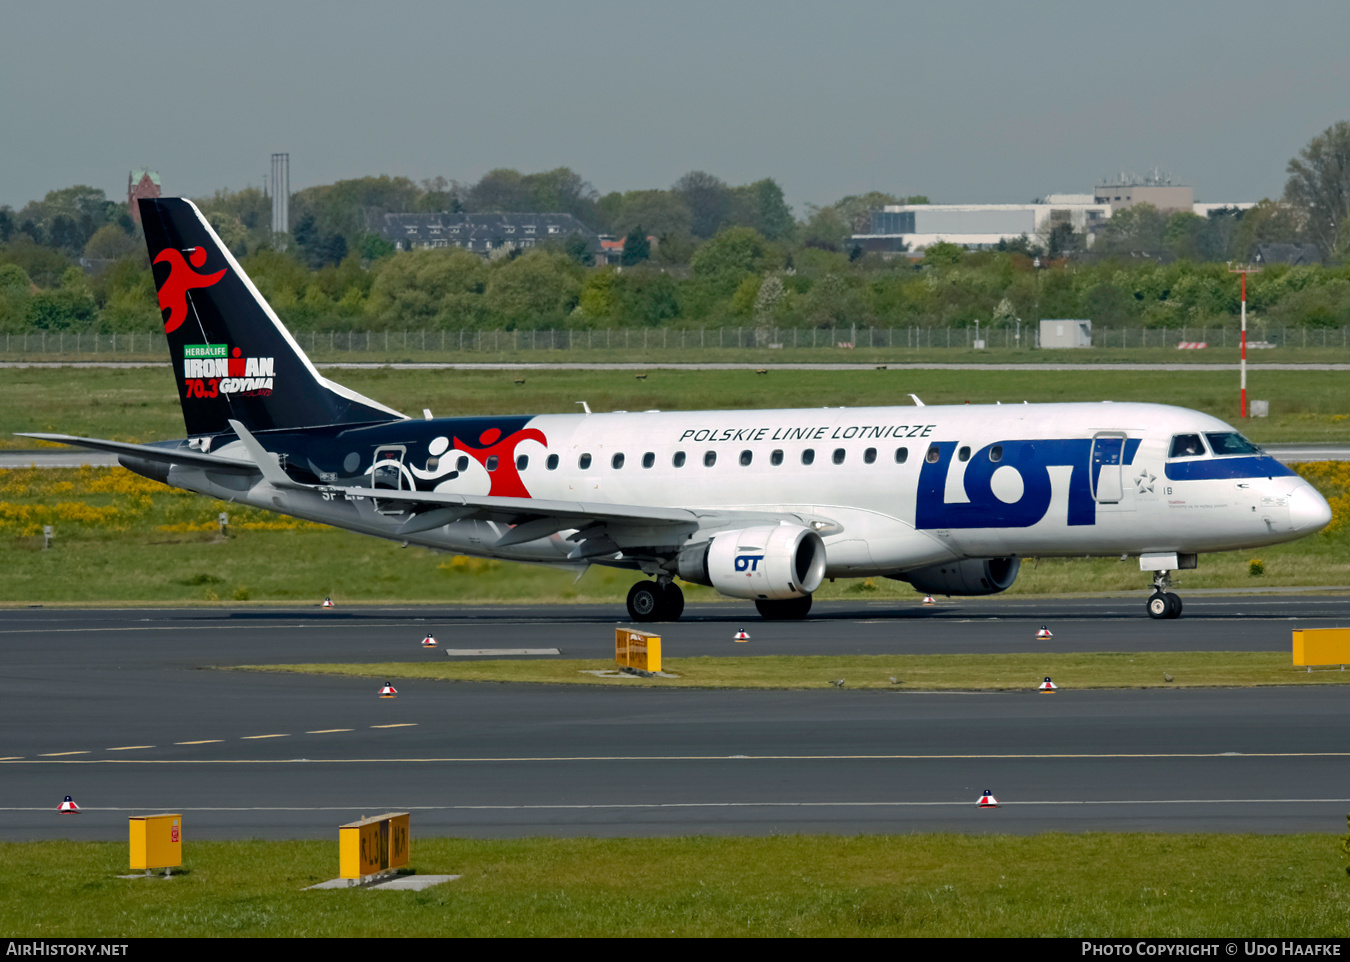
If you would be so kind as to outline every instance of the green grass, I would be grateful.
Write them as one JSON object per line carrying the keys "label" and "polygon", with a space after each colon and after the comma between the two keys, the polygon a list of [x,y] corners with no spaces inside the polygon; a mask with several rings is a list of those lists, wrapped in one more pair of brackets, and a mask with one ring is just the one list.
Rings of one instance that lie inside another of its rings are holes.
{"label": "green grass", "polygon": [[[761,376],[743,371],[654,370],[641,382],[628,372],[530,371],[521,386],[513,383],[522,375],[506,371],[406,371],[378,369],[329,372],[342,384],[413,415],[428,407],[438,416],[579,411],[576,401],[586,399],[593,411],[736,409],[910,404],[908,393],[916,393],[928,404],[1115,400],[1164,402],[1201,410],[1233,422],[1237,411],[1237,378],[1234,372],[1204,370],[1172,372],[1069,371],[777,371]],[[119,370],[22,368],[6,370],[0,381],[0,446],[28,448],[35,442],[12,436],[15,431],[53,432],[142,442],[183,436],[184,427],[174,383],[167,368]],[[1271,418],[1245,420],[1242,429],[1259,442],[1350,441],[1350,392],[1344,372],[1268,371],[1250,375],[1248,396],[1271,401]]]}
{"label": "green grass", "polygon": [[423,661],[356,664],[337,663],[229,666],[241,670],[380,678],[406,678],[463,681],[703,688],[828,689],[832,680],[844,679],[847,689],[932,690],[1034,690],[1047,675],[1062,689],[1173,687],[1235,687],[1350,683],[1350,671],[1293,668],[1289,654],[1265,652],[1015,653],[1011,654],[663,657],[663,671],[679,678],[604,678],[586,672],[614,668],[612,660],[537,659],[467,660],[444,658],[439,651],[428,651]]}
{"label": "green grass", "polygon": [[[1284,836],[1049,834],[1031,837],[935,835],[837,837],[465,840],[449,838],[419,839],[413,813],[412,863],[420,873],[462,875],[462,879],[416,893],[300,890],[337,874],[337,842],[213,842],[193,840],[191,822],[185,826],[185,873],[169,881],[117,879],[128,871],[126,843],[41,842],[0,844],[0,927],[13,937],[114,937],[685,936],[1342,937],[1350,894],[1339,838],[1331,834]],[[999,826],[1001,812],[978,813],[991,829]]]}

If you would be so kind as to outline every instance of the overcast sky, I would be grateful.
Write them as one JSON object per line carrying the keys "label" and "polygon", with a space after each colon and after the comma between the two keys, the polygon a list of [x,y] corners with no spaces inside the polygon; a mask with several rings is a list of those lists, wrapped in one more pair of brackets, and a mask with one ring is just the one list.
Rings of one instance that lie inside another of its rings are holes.
{"label": "overcast sky", "polygon": [[865,190],[927,194],[936,202],[1023,202],[1050,192],[1085,192],[1110,172],[1161,166],[1207,201],[1255,200],[1282,192],[1286,162],[1316,134],[1350,115],[1350,2],[1211,0],[1103,4],[975,2],[635,2],[378,3],[331,0],[321,3],[0,2],[0,204],[19,206],[56,188],[84,182],[123,197],[129,168],[144,165],[160,170],[166,193],[191,195],[262,183],[272,151],[290,151],[292,190],[372,173],[475,181],[494,166],[534,171],[569,165],[602,192],[668,186],[687,170],[703,169],[735,185],[773,176],[796,211]]}

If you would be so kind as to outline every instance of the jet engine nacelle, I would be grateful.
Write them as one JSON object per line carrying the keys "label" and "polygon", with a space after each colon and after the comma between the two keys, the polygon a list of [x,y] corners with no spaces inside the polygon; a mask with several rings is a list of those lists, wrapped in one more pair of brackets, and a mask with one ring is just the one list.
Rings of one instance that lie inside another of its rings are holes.
{"label": "jet engine nacelle", "polygon": [[910,583],[918,590],[927,594],[960,595],[987,595],[1004,591],[1014,583],[1020,568],[1020,558],[996,558],[992,559],[974,559],[945,563],[907,572],[897,577]]}
{"label": "jet engine nacelle", "polygon": [[827,552],[819,534],[800,525],[781,524],[760,526],[720,533],[707,542],[686,547],[678,557],[678,573],[685,581],[712,586],[729,597],[759,600],[772,600],[802,597],[815,591],[823,581]]}

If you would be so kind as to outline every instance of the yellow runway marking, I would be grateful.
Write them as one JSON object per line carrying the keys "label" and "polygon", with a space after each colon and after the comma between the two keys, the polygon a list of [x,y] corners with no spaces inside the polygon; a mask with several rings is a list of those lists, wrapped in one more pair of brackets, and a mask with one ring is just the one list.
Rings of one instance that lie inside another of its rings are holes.
{"label": "yellow runway marking", "polygon": [[0,758],[0,762],[9,761],[13,761],[22,760],[23,756],[13,756],[7,757]]}
{"label": "yellow runway marking", "polygon": [[419,723],[393,723],[395,724],[374,725],[369,727],[375,729],[381,729],[403,727],[414,727]]}
{"label": "yellow runway marking", "polygon": [[222,742],[222,739],[207,739],[209,740],[188,741],[176,742],[175,745],[196,745],[216,743]]}
{"label": "yellow runway marking", "polygon": [[316,730],[304,732],[307,734],[316,734],[331,733],[350,732],[355,730],[348,728],[344,728],[342,729]]}
{"label": "yellow runway marking", "polygon": [[84,754],[89,754],[89,751],[67,751],[69,752],[47,753],[42,753],[41,757],[53,757]]}
{"label": "yellow runway marking", "polygon": [[270,734],[250,736],[240,736],[244,740],[248,740],[265,739],[281,737],[289,737],[289,733],[280,733],[276,734]]}
{"label": "yellow runway marking", "polygon": [[157,746],[151,745],[134,745],[132,746],[125,746],[109,748],[108,751],[121,751],[143,749],[150,749]]}

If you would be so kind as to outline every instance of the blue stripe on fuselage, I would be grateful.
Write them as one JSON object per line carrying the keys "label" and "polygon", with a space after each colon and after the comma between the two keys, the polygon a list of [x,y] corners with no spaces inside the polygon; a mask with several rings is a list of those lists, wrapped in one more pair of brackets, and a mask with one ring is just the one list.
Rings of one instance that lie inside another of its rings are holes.
{"label": "blue stripe on fuselage", "polygon": [[1206,458],[1168,463],[1164,467],[1165,475],[1170,481],[1220,480],[1228,479],[1295,476],[1296,473],[1272,457],[1266,456],[1252,456],[1254,457]]}

